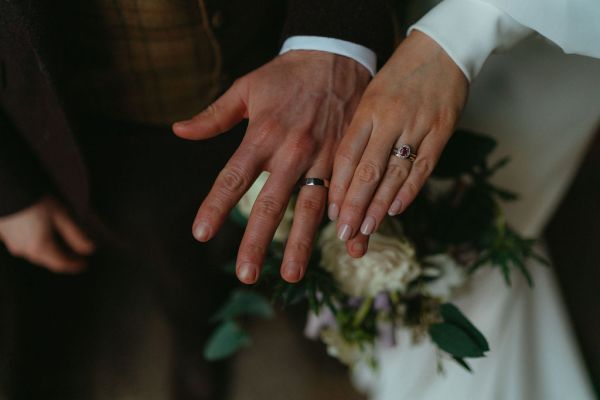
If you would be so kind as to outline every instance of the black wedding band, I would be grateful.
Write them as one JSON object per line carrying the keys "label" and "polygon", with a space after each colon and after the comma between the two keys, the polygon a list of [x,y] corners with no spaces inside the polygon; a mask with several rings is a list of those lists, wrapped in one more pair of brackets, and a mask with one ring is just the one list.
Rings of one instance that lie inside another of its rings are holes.
{"label": "black wedding band", "polygon": [[300,186],[322,186],[326,188],[329,188],[329,180],[320,178],[304,178],[299,181]]}

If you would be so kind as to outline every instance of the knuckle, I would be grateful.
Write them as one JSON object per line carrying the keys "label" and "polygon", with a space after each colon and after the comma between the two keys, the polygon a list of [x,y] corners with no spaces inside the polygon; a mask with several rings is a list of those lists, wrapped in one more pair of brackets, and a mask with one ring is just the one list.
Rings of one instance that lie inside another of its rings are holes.
{"label": "knuckle", "polygon": [[342,166],[347,165],[351,165],[354,161],[353,157],[352,157],[350,152],[347,148],[343,147],[340,147],[337,152],[335,159],[335,165],[339,165]]}
{"label": "knuckle", "polygon": [[336,197],[342,196],[345,192],[347,188],[347,186],[341,183],[333,182],[332,182],[330,186],[329,195],[330,199],[332,197]]}
{"label": "knuckle", "polygon": [[456,109],[446,108],[439,111],[433,119],[432,124],[432,130],[439,132],[444,132],[452,130],[459,116],[459,113]]}
{"label": "knuckle", "polygon": [[418,193],[420,188],[419,187],[415,182],[406,182],[405,187],[405,189],[407,193],[411,199],[416,197]]}
{"label": "knuckle", "polygon": [[213,203],[211,204],[206,204],[204,207],[204,216],[211,218],[215,218],[222,214],[223,210],[222,206],[215,204],[217,203]]}
{"label": "knuckle", "polygon": [[351,198],[345,205],[344,203],[345,214],[350,216],[353,218],[361,216],[364,210],[365,206],[364,202],[361,199],[357,198]]}
{"label": "knuckle", "polygon": [[278,121],[272,118],[269,118],[258,124],[260,125],[256,128],[253,132],[250,139],[251,144],[259,148],[267,144],[272,142],[274,135],[278,135],[282,130],[281,125]]}
{"label": "knuckle", "polygon": [[214,102],[210,104],[203,110],[202,115],[204,117],[214,117],[218,112],[218,108],[215,102]]}
{"label": "knuckle", "polygon": [[[406,166],[398,164],[399,163],[391,163],[388,167],[386,174],[395,181],[402,181],[407,177],[408,173],[408,168],[406,168]],[[400,161],[404,161],[406,160],[402,160]]]}
{"label": "knuckle", "polygon": [[378,182],[380,179],[382,174],[381,169],[375,162],[369,161],[361,161],[358,166],[356,172],[356,177],[360,183],[367,184]]}
{"label": "knuckle", "polygon": [[255,260],[263,256],[266,251],[266,247],[258,243],[258,240],[253,240],[245,244],[241,250],[240,248],[240,253],[243,253],[245,257],[251,260]]}
{"label": "knuckle", "polygon": [[271,219],[278,219],[282,214],[284,210],[284,204],[280,201],[269,195],[265,195],[258,199],[255,205],[257,212],[259,216]]}
{"label": "knuckle", "polygon": [[414,162],[413,167],[420,177],[424,179],[428,177],[433,171],[435,163],[428,157],[417,158]]}
{"label": "knuckle", "polygon": [[222,191],[226,192],[226,194],[237,193],[243,190],[243,188],[247,187],[249,180],[247,173],[241,168],[233,166],[231,166],[224,169],[221,174],[219,178],[219,182]]}
{"label": "knuckle", "polygon": [[288,246],[290,251],[295,254],[296,257],[300,256],[304,259],[308,255],[311,253],[312,247],[312,240],[304,238],[298,238],[289,244],[288,242]]}
{"label": "knuckle", "polygon": [[379,216],[386,213],[389,208],[389,202],[384,201],[383,199],[375,197],[372,201],[369,207],[369,211],[372,212],[378,216]]}
{"label": "knuckle", "polygon": [[317,146],[317,142],[314,137],[309,134],[302,134],[304,135],[299,135],[293,139],[291,144],[290,149],[293,154],[299,153],[303,155],[308,154],[312,154],[316,150]]}
{"label": "knuckle", "polygon": [[298,205],[300,209],[300,210],[308,212],[312,214],[322,213],[324,207],[324,203],[323,202],[316,199],[310,198],[304,198],[300,200],[299,199]]}

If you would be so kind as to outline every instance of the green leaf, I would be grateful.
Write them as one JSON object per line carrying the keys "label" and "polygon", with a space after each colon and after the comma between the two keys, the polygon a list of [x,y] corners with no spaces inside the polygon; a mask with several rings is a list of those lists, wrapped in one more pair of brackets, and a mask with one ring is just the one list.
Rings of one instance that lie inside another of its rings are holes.
{"label": "green leaf", "polygon": [[233,321],[225,321],[214,332],[209,339],[204,348],[204,358],[209,361],[222,360],[232,355],[241,348],[249,345],[251,341],[248,335]]}
{"label": "green leaf", "polygon": [[453,356],[452,358],[460,365],[467,370],[467,371],[472,372],[472,370],[468,363],[462,358]]}
{"label": "green leaf", "polygon": [[520,260],[517,258],[512,261],[521,272],[524,276],[527,282],[529,287],[531,288],[534,286],[533,279],[530,273],[521,258]]}
{"label": "green leaf", "polygon": [[518,200],[519,196],[514,192],[504,189],[498,187],[492,186],[491,188],[496,195],[501,199],[505,201],[513,201]]}
{"label": "green leaf", "polygon": [[441,178],[455,178],[463,174],[470,172],[476,167],[485,163],[486,159],[496,146],[496,141],[491,137],[464,130],[457,130],[448,142],[432,175]]}
{"label": "green leaf", "polygon": [[505,166],[509,163],[511,159],[509,156],[505,156],[498,161],[494,164],[488,169],[489,176],[493,175],[497,171]]}
{"label": "green leaf", "polygon": [[273,317],[274,313],[272,306],[269,301],[259,294],[250,290],[244,289],[240,289],[233,292],[228,300],[215,315],[212,319],[214,321],[222,321],[236,318],[242,316],[254,316],[267,319]]}
{"label": "green leaf", "polygon": [[442,350],[447,352],[453,356],[460,358],[467,357],[483,357],[484,353],[476,341],[458,326],[448,323],[437,323],[439,324],[434,324],[429,327],[429,333],[432,339],[438,346]]}
{"label": "green leaf", "polygon": [[489,351],[489,345],[483,334],[468,320],[456,306],[450,303],[445,303],[440,306],[440,313],[445,322],[458,326],[460,328],[472,338],[483,352]]}

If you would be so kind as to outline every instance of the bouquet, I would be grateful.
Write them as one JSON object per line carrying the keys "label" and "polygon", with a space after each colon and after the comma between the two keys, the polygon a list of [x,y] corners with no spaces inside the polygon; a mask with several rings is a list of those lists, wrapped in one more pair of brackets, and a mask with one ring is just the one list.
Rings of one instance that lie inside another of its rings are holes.
{"label": "bouquet", "polygon": [[[305,307],[308,314],[305,332],[308,337],[320,339],[326,345],[328,353],[352,368],[361,362],[377,367],[374,350],[378,346],[394,346],[397,329],[410,329],[415,343],[427,337],[438,347],[440,356],[451,358],[470,371],[467,359],[485,356],[490,349],[484,335],[450,302],[457,290],[468,290],[469,275],[480,268],[497,268],[510,286],[513,269],[523,274],[531,287],[533,283],[525,262],[531,256],[545,262],[533,249],[536,240],[523,238],[506,224],[500,201],[515,201],[516,194],[492,184],[489,179],[510,160],[503,158],[493,164],[488,160],[497,143],[491,137],[458,129],[449,142],[430,179],[413,204],[401,215],[387,218],[378,231],[371,235],[367,254],[358,259],[348,256],[344,243],[336,238],[335,223],[326,221],[322,224],[305,278],[299,283],[291,284],[282,280],[279,274],[284,244],[293,219],[294,198],[290,202],[273,241],[259,281],[253,288],[234,290],[229,299],[214,317],[217,327],[205,347],[204,356],[210,360],[226,358],[251,342],[241,323],[247,317],[269,318],[274,315],[274,307]],[[244,225],[268,174],[263,172],[232,213],[232,219]],[[227,269],[233,273],[235,266],[229,265]]]}

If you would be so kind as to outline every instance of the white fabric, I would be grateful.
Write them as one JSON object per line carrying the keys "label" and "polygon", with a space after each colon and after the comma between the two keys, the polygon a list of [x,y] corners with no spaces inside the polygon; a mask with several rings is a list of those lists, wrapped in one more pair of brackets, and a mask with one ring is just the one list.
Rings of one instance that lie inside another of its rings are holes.
{"label": "white fabric", "polygon": [[482,0],[501,9],[522,24],[535,30],[558,45],[567,53],[577,54],[600,58],[600,2],[596,0]]}
{"label": "white fabric", "polygon": [[444,49],[460,68],[468,79],[472,81],[491,52],[509,48],[533,30],[559,45],[566,52],[600,58],[600,1],[596,0],[444,0],[431,10],[420,20],[409,28],[409,32],[416,29],[430,36]]}
{"label": "white fabric", "polygon": [[[515,279],[512,288],[507,288],[497,270],[483,270],[475,276],[471,290],[458,297],[456,303],[489,339],[491,350],[488,357],[469,361],[475,371],[471,375],[452,361],[444,361],[445,375],[437,374],[435,347],[427,342],[412,346],[406,332],[400,332],[400,347],[380,351],[380,375],[376,376],[367,371],[357,371],[357,382],[371,393],[372,400],[560,400],[567,399],[590,400],[594,398],[552,270],[530,261],[529,266],[534,276],[535,288],[530,290],[522,279]],[[511,156],[512,161],[496,178],[496,183],[522,194],[519,201],[506,204],[507,216],[512,225],[526,235],[539,235],[577,169],[583,153],[600,121],[600,61],[578,56],[567,56],[538,37],[532,37],[511,51],[490,57],[489,63],[473,85],[461,126],[493,135],[500,143],[494,157]]]}
{"label": "white fabric", "polygon": [[409,28],[408,33],[415,29],[427,34],[440,45],[458,66],[470,82],[478,74],[488,56],[494,51],[507,49],[533,31],[517,22],[507,14],[483,1],[477,0],[444,0],[416,23]]}
{"label": "white fabric", "polygon": [[365,67],[373,77],[375,75],[377,66],[377,58],[375,52],[364,46],[350,42],[334,38],[315,36],[293,36],[285,40],[280,51],[280,55],[292,50],[315,50],[328,52],[348,57],[353,59]]}

